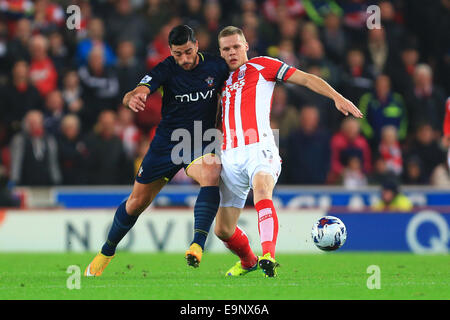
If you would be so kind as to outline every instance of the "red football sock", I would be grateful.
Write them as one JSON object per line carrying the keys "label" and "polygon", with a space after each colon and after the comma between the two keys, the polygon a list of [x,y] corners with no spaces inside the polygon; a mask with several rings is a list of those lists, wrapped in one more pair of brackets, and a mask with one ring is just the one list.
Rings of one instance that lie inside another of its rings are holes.
{"label": "red football sock", "polygon": [[264,256],[268,251],[274,259],[275,256],[275,250],[278,232],[278,220],[275,208],[274,208],[272,200],[268,199],[263,199],[255,204],[255,208],[258,214],[258,229],[260,236],[263,254]]}
{"label": "red football sock", "polygon": [[237,226],[234,233],[229,239],[223,241],[226,247],[229,249],[239,257],[241,261],[242,267],[247,269],[253,267],[257,262],[257,258],[250,247],[248,239],[244,231]]}

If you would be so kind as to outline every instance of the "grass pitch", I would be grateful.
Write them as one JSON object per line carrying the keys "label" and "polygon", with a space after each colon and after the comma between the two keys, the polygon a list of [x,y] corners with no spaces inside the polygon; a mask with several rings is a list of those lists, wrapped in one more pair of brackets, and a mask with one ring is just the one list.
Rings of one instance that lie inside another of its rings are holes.
{"label": "grass pitch", "polygon": [[[60,254],[32,254],[22,253],[0,254],[0,300],[31,299],[65,299],[86,300],[93,299],[200,300],[253,300],[364,299],[450,299],[450,255],[423,256],[410,254],[376,253],[343,253],[339,252],[322,254],[278,254],[277,259],[281,265],[278,278],[264,278],[262,272],[258,270],[242,277],[234,278],[224,276],[226,270],[238,260],[236,256],[228,254],[205,253],[200,268],[192,269],[186,265],[183,254],[152,254],[119,252],[100,278],[85,278],[82,273],[95,254],[78,254],[74,253]],[[380,289],[368,289],[367,282],[372,273],[367,273],[367,268],[373,264],[380,268]],[[80,289],[68,289],[67,282],[75,284],[67,270],[70,265],[80,266],[81,275]]]}

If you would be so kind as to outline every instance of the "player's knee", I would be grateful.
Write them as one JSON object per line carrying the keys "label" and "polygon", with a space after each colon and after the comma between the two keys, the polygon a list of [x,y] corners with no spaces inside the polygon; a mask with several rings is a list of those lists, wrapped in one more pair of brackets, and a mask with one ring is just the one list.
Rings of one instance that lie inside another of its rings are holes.
{"label": "player's knee", "polygon": [[253,189],[253,194],[255,199],[271,199],[272,195],[272,189],[271,185],[267,184],[257,184],[259,185],[255,185]]}
{"label": "player's knee", "polygon": [[217,186],[219,185],[219,181],[221,169],[221,164],[219,163],[213,163],[215,164],[210,164],[204,165],[204,168],[202,169],[200,185],[205,186]]}
{"label": "player's knee", "polygon": [[226,240],[230,238],[234,234],[235,226],[229,226],[221,224],[218,224],[216,223],[214,231],[216,236],[220,239],[222,240]]}
{"label": "player's knee", "polygon": [[150,202],[146,197],[130,195],[129,199],[127,201],[126,206],[126,210],[129,215],[136,216],[140,215],[145,209],[149,206]]}
{"label": "player's knee", "polygon": [[273,191],[273,185],[274,187],[273,181],[271,176],[265,175],[260,175],[256,177],[255,177],[253,181],[253,190],[254,198],[257,199],[271,199]]}

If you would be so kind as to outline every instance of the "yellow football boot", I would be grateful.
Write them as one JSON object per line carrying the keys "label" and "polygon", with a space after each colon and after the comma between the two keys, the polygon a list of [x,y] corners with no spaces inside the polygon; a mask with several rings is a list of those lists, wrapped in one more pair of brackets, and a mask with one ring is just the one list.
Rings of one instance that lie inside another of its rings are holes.
{"label": "yellow football boot", "polygon": [[264,256],[260,257],[258,262],[259,266],[263,271],[265,275],[265,277],[276,277],[277,275],[277,268],[280,266],[278,262],[273,258],[272,258],[270,253],[266,253]]}
{"label": "yellow football boot", "polygon": [[192,243],[189,249],[186,251],[185,256],[188,266],[191,266],[195,268],[199,267],[203,252],[203,250],[200,245],[196,243]]}
{"label": "yellow football boot", "polygon": [[106,256],[99,252],[92,261],[87,267],[84,273],[85,277],[96,277],[101,276],[104,270],[110,262],[114,257],[116,255],[110,256]]}
{"label": "yellow football boot", "polygon": [[242,267],[241,261],[238,261],[235,265],[228,270],[225,275],[228,276],[242,276],[248,273],[257,269],[258,265],[258,263],[255,264],[252,268],[246,269]]}

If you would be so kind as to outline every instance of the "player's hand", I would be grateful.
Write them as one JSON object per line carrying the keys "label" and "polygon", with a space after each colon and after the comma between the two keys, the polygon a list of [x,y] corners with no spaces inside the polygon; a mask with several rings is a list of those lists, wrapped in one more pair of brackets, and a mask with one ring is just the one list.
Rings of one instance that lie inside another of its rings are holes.
{"label": "player's hand", "polygon": [[341,96],[334,100],[336,108],[342,113],[347,116],[350,114],[357,118],[361,118],[364,116],[363,115],[359,109],[349,100]]}
{"label": "player's hand", "polygon": [[139,93],[134,93],[131,97],[128,103],[128,107],[133,111],[136,112],[143,111],[145,108],[146,104],[147,94],[138,92]]}

